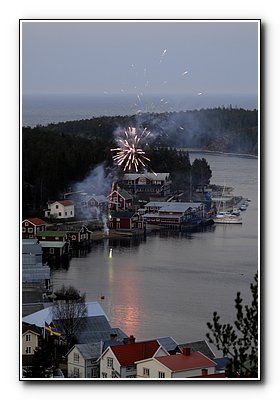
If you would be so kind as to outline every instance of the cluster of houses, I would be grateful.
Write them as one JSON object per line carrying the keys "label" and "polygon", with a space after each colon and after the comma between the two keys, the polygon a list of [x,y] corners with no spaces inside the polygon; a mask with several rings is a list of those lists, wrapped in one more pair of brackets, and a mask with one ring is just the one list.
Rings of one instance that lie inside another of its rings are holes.
{"label": "cluster of houses", "polygon": [[[137,341],[133,335],[128,335],[118,328],[112,328],[104,311],[98,302],[86,303],[87,311],[87,316],[82,318],[75,334],[75,343],[67,350],[62,358],[63,361],[54,360],[53,364],[48,367],[49,375],[46,371],[46,377],[58,378],[103,379],[109,379],[120,378],[124,379],[133,378],[143,379],[147,378],[154,379],[183,379],[187,378],[200,379],[210,378],[217,379],[226,377],[226,365],[230,361],[226,358],[217,358],[207,342],[203,340],[195,342],[179,344],[171,337],[160,337]],[[22,360],[21,365],[23,378],[28,377],[30,371],[34,365],[33,361],[36,351],[40,350],[44,341],[48,341],[59,351],[59,347],[63,345],[64,337],[63,327],[59,320],[53,319],[52,305],[24,317],[22,321]]]}
{"label": "cluster of houses", "polygon": [[[146,173],[139,174],[125,174],[108,196],[76,192],[65,193],[63,199],[48,203],[44,219],[35,217],[22,220],[22,289],[40,287],[44,294],[52,295],[50,266],[54,260],[67,258],[73,249],[88,246],[93,240],[99,230],[103,236],[116,232],[124,234],[144,234],[149,230],[164,228],[173,229],[182,229],[193,221],[200,221],[207,211],[204,202],[172,202],[170,173]],[[155,379],[174,378],[225,378],[225,364],[229,360],[216,358],[206,341],[179,344],[169,337],[154,338],[137,342],[132,335],[128,335],[118,328],[112,328],[107,317],[98,302],[87,303],[87,314],[75,335],[75,344],[64,355],[62,364],[51,367],[51,376],[57,378],[145,378]],[[27,377],[33,364],[36,352],[46,340],[51,340],[58,350],[64,343],[64,335],[63,328],[58,320],[53,319],[52,311],[53,303],[47,303],[48,297],[43,299],[41,307],[33,313],[28,307],[28,301],[22,305],[23,314],[22,325],[22,376]],[[135,203],[135,198],[139,199],[139,193],[143,199],[140,205]]]}

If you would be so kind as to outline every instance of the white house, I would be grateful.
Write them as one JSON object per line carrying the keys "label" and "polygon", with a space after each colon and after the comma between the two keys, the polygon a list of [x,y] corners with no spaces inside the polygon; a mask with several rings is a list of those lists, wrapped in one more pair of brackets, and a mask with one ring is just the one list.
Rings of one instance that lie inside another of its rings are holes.
{"label": "white house", "polygon": [[194,378],[214,375],[216,363],[201,353],[199,352],[195,352],[191,353],[189,348],[183,349],[183,353],[170,355],[160,356],[157,355],[149,359],[144,360],[140,360],[135,363],[137,367],[137,378],[169,379],[172,378]]}
{"label": "white house", "polygon": [[111,347],[107,347],[98,360],[100,364],[100,378],[110,379],[111,378],[136,378],[136,362],[145,359],[149,359],[156,356],[163,356],[168,354],[168,352],[162,348],[158,341],[154,340],[153,341],[139,342],[136,343],[132,341],[130,336],[129,344],[116,345]]}
{"label": "white house", "polygon": [[74,204],[72,200],[60,200],[50,203],[48,203],[48,210],[45,211],[45,217],[50,218],[55,218],[59,219],[72,218],[75,216],[74,209]]}
{"label": "white house", "polygon": [[67,362],[68,378],[74,377],[75,378],[99,378],[99,366],[97,361],[102,351],[102,342],[97,343],[75,344],[70,350],[67,355]]}

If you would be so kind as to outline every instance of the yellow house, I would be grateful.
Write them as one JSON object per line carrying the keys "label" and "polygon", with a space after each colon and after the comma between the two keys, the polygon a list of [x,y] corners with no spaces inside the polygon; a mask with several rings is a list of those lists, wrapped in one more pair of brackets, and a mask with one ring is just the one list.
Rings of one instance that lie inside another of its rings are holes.
{"label": "yellow house", "polygon": [[23,323],[22,328],[22,355],[26,356],[27,355],[34,355],[34,352],[39,345],[39,340],[41,336],[41,330],[36,325],[26,324],[28,323]]}

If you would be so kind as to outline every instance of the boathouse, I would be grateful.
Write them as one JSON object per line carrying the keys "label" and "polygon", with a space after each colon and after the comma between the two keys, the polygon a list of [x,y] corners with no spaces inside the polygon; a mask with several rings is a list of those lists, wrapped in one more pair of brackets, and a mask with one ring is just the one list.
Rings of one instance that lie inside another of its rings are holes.
{"label": "boathouse", "polygon": [[22,238],[27,239],[32,239],[36,238],[36,235],[39,230],[41,231],[45,231],[46,229],[47,223],[41,219],[39,218],[28,218],[30,219],[25,219],[22,223]]}

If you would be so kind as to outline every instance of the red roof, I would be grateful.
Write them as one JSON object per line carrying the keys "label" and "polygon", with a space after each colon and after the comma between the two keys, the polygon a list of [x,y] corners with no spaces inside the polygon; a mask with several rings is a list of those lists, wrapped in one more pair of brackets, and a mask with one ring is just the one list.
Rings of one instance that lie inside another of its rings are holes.
{"label": "red roof", "polygon": [[118,345],[111,347],[112,352],[113,352],[121,365],[122,366],[126,366],[133,365],[135,362],[153,357],[156,352],[160,346],[157,341],[150,341],[148,342],[142,342],[134,343],[123,345]]}
{"label": "red roof", "polygon": [[39,218],[30,218],[26,220],[30,222],[34,225],[46,225],[46,222]]}
{"label": "red roof", "polygon": [[59,200],[61,201],[56,201],[59,203],[65,206],[69,206],[74,204],[73,201],[69,200]]}
{"label": "red roof", "polygon": [[176,371],[189,370],[199,368],[213,367],[217,364],[199,352],[193,352],[189,355],[179,354],[164,356],[156,357],[156,361],[157,360],[168,368],[172,371]]}

